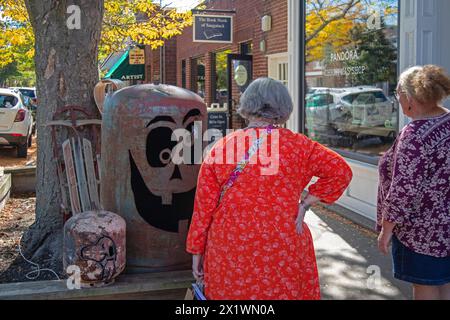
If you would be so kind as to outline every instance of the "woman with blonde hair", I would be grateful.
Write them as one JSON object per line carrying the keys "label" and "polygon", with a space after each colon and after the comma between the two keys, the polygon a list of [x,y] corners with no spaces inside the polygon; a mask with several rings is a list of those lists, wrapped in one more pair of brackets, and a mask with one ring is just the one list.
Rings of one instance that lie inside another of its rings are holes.
{"label": "woman with blonde hair", "polygon": [[394,276],[399,279],[413,284],[414,298],[418,300],[429,299],[450,299],[450,112],[441,104],[450,94],[450,79],[443,68],[431,65],[410,68],[400,76],[396,94],[405,115],[413,120],[402,131],[393,146],[380,160],[380,182],[378,196],[378,227],[380,231],[378,242],[379,248],[386,255],[388,251],[388,246],[392,239],[392,249]]}
{"label": "woman with blonde hair", "polygon": [[[311,300],[320,298],[320,288],[312,237],[303,219],[310,206],[319,201],[331,204],[338,199],[350,183],[352,172],[341,156],[300,134],[278,127],[288,120],[293,110],[293,104],[287,88],[280,81],[262,77],[251,84],[241,98],[238,112],[249,121],[248,128],[231,133],[215,145],[202,165],[199,176],[193,216],[187,240],[187,251],[193,255],[193,273],[197,280],[204,281],[206,298],[216,300]],[[302,193],[313,177],[318,177],[318,181],[309,187],[309,193],[299,205]],[[245,151],[241,155],[228,157],[235,150]],[[235,160],[223,163],[224,158]]]}

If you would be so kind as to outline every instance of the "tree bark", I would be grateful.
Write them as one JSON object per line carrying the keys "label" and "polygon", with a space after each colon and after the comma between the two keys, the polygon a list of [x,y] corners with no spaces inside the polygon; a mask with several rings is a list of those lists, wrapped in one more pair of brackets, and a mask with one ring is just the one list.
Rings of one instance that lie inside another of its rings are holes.
{"label": "tree bark", "polygon": [[[44,126],[57,111],[68,105],[74,105],[81,106],[91,113],[98,114],[93,99],[93,89],[99,78],[98,71],[98,45],[100,40],[104,0],[25,0],[29,16],[34,30],[36,55],[35,59],[37,83],[37,92],[39,103],[37,114],[37,144],[38,148],[36,198],[36,221],[23,238],[22,245],[26,256],[41,265],[41,268],[50,268],[62,275],[62,239],[63,217],[60,209],[61,203],[60,185],[57,176],[56,160],[53,154],[51,128]],[[81,10],[81,29],[69,30],[66,23],[70,15],[66,12],[69,5],[78,5]],[[66,129],[60,129],[58,133],[59,146],[70,135]]]}

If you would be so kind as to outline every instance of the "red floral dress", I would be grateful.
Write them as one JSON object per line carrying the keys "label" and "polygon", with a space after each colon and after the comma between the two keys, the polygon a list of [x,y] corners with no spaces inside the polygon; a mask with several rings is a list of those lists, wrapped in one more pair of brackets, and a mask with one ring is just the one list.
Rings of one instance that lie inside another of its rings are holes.
{"label": "red floral dress", "polygon": [[[314,177],[319,177],[318,181],[309,188],[309,193],[319,198],[326,203],[333,203],[340,197],[351,181],[352,172],[341,156],[300,134],[294,133],[286,129],[276,129],[265,141],[261,147],[272,160],[271,164],[263,157],[247,165],[236,181],[219,202],[222,187],[226,184],[239,159],[238,139],[247,134],[243,130],[235,132],[216,144],[205,160],[200,171],[193,215],[187,241],[187,251],[192,254],[204,254],[205,290],[206,298],[214,300],[309,300],[320,299],[320,291],[316,260],[311,233],[305,223],[303,235],[296,234],[295,222],[298,212],[298,206],[302,192]],[[225,159],[228,150],[234,150],[234,163],[219,164],[218,158]],[[270,174],[262,174],[261,169],[269,166],[276,169]],[[248,149],[251,143],[247,142],[244,147]]]}

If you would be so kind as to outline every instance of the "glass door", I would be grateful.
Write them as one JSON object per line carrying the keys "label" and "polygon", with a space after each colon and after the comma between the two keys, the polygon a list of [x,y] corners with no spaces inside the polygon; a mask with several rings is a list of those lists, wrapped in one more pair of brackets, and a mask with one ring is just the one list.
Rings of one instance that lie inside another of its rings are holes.
{"label": "glass door", "polygon": [[247,88],[253,80],[253,58],[251,55],[233,54],[229,54],[227,58],[227,70],[228,86],[227,90],[228,94],[228,105],[230,117],[230,126],[233,127],[232,120],[232,113],[239,101],[239,97],[233,97],[233,86],[237,87],[239,91],[239,94],[242,94]]}

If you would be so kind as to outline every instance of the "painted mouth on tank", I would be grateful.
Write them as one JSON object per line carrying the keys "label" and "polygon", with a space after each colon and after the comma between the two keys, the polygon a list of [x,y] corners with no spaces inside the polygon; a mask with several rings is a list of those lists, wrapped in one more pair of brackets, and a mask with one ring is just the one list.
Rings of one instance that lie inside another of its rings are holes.
{"label": "painted mouth on tank", "polygon": [[182,193],[174,193],[172,196],[172,205],[164,205],[161,197],[154,194],[149,190],[142,176],[130,151],[129,152],[131,176],[131,185],[137,211],[142,218],[150,225],[158,229],[169,232],[178,233],[179,231],[179,221],[191,219],[194,205],[194,200],[196,189],[195,187],[190,191]]}

